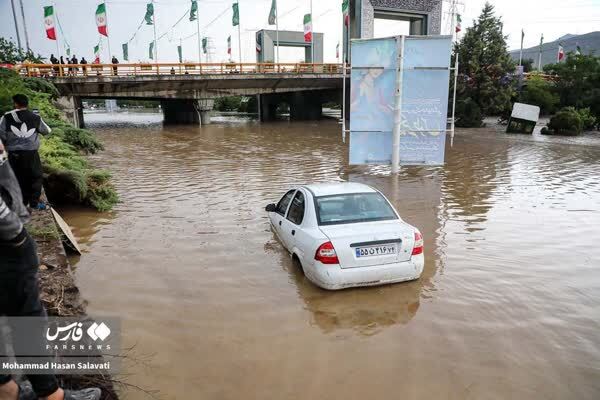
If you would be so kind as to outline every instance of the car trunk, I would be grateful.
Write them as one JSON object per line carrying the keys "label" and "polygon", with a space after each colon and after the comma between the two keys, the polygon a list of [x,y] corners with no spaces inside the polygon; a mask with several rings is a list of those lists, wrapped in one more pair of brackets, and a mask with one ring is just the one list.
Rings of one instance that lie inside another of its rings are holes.
{"label": "car trunk", "polygon": [[[414,241],[414,228],[409,225],[397,220],[388,221],[368,222],[347,224],[325,225],[318,227],[327,236],[334,246],[340,263],[341,268],[349,268],[364,267],[408,261],[411,257]],[[389,253],[391,246],[395,246],[395,253]],[[357,254],[362,251],[362,256]]]}

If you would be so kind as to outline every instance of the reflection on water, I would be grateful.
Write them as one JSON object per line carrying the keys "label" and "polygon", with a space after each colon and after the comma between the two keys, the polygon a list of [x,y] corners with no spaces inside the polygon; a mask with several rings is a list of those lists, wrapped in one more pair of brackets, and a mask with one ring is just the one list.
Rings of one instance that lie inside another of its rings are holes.
{"label": "reflection on water", "polygon": [[[600,306],[600,249],[596,243],[600,238],[600,139],[591,137],[552,140],[538,136],[506,136],[486,129],[458,132],[444,167],[404,167],[398,177],[390,176],[388,167],[347,167],[347,151],[334,121],[262,124],[237,116],[220,116],[208,127],[162,127],[159,114],[91,114],[86,119],[108,148],[93,161],[112,170],[122,201],[112,213],[101,214],[80,210],[65,210],[65,216],[81,241],[85,253],[75,262],[78,282],[92,313],[122,316],[125,340],[143,354],[155,354],[151,368],[130,365],[131,383],[160,391],[163,399],[181,399],[193,394],[200,398],[240,399],[374,398],[521,399],[600,398]],[[295,184],[341,180],[364,182],[382,190],[406,220],[424,232],[426,264],[421,280],[384,287],[327,292],[312,286],[274,238],[263,208]],[[144,398],[133,391],[127,398]]]}

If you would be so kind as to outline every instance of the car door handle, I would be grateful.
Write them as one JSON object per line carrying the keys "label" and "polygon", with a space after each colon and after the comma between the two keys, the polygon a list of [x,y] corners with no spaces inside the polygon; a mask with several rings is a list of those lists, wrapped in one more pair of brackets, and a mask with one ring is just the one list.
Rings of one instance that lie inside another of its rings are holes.
{"label": "car door handle", "polygon": [[282,221],[279,221],[279,226],[283,225],[282,224]]}
{"label": "car door handle", "polygon": [[295,230],[292,230],[291,233],[293,235],[295,235]]}

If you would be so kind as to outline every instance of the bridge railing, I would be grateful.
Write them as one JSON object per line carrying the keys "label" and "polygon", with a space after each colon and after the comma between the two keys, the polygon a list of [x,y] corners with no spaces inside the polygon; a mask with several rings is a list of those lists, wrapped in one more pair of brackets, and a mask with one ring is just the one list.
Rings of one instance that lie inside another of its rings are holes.
{"label": "bridge railing", "polygon": [[187,75],[220,74],[342,74],[343,64],[285,63],[137,63],[135,64],[22,64],[14,66],[20,75],[32,77],[56,77],[75,78],[101,76],[134,76],[157,75]]}

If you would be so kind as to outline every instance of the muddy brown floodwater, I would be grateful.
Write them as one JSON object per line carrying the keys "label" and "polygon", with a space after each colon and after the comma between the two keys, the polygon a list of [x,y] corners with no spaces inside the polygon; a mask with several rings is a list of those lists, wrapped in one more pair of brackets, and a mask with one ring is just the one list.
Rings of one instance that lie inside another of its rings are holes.
{"label": "muddy brown floodwater", "polygon": [[[98,132],[107,149],[93,160],[111,170],[122,201],[111,214],[66,209],[64,215],[83,245],[84,253],[76,263],[76,277],[91,314],[121,316],[125,343],[136,346],[137,354],[151,356],[150,365],[129,363],[127,381],[150,390],[157,389],[161,399],[591,399],[600,399],[600,138],[586,137],[570,139],[502,135],[491,130],[459,130],[443,167],[405,167],[399,177],[390,176],[388,167],[347,167],[347,152],[335,121],[259,123],[235,117],[219,117],[208,127],[163,127],[157,114],[85,115],[89,126]],[[426,268],[419,281],[382,287],[331,292],[320,290],[306,280],[271,232],[263,206],[278,199],[290,186],[303,183],[344,180],[365,182],[382,190],[408,222],[420,228],[425,237]],[[125,399],[147,398],[142,392],[128,391]]]}

